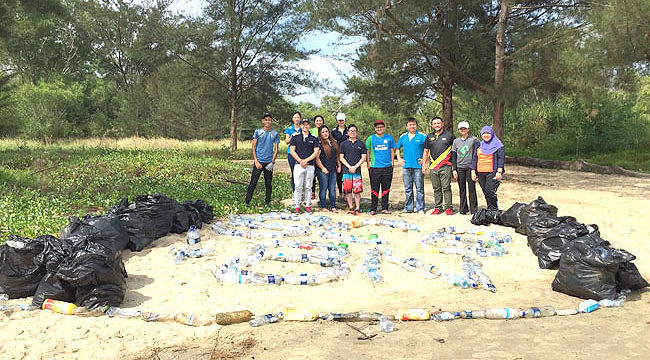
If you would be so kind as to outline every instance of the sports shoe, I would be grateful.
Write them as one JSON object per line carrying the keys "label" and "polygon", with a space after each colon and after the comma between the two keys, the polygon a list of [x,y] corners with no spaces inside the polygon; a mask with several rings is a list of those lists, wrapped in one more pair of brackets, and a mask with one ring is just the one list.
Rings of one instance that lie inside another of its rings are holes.
{"label": "sports shoe", "polygon": [[450,208],[449,208],[445,210],[445,214],[448,215],[453,215],[453,210]]}
{"label": "sports shoe", "polygon": [[403,209],[399,212],[402,213],[411,213],[414,212],[407,209]]}
{"label": "sports shoe", "polygon": [[420,210],[416,212],[419,214],[425,214],[425,211],[424,210]]}
{"label": "sports shoe", "polygon": [[299,214],[300,212],[300,208],[299,206],[294,208],[294,213]]}
{"label": "sports shoe", "polygon": [[310,206],[306,206],[308,207],[305,207],[305,211],[308,213],[312,213],[312,210]]}
{"label": "sports shoe", "polygon": [[431,214],[432,215],[436,215],[441,214],[441,210],[437,208],[435,208]]}

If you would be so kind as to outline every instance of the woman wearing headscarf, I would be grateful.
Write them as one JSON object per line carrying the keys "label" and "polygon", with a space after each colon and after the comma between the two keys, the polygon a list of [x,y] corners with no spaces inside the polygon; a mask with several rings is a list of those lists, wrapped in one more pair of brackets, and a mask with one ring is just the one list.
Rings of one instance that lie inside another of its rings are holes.
{"label": "woman wearing headscarf", "polygon": [[484,126],[481,130],[481,135],[482,141],[472,157],[472,169],[471,176],[473,181],[478,181],[486,200],[488,210],[498,210],[497,190],[500,184],[504,170],[505,156],[505,151],[503,143],[495,136],[493,129],[489,126]]}

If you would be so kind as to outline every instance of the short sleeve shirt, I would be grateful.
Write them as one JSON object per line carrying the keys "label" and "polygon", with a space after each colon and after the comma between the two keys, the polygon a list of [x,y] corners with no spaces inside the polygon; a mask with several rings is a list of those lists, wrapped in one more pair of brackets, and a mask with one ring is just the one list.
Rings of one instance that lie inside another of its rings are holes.
{"label": "short sleeve shirt", "polygon": [[[303,134],[299,134],[293,136],[290,141],[290,147],[295,145],[296,152],[301,159],[305,159],[312,155],[315,148],[321,147],[317,138],[310,134],[306,138]],[[308,162],[308,165],[314,165],[316,160],[312,160]]]}
{"label": "short sleeve shirt", "polygon": [[342,133],[339,129],[337,125],[336,127],[335,127],[331,129],[331,133],[335,140],[336,140],[340,145],[343,141],[348,139],[348,135],[347,132],[348,130],[346,126],[343,131]]}
{"label": "short sleeve shirt", "polygon": [[[286,128],[284,132],[284,134],[291,136],[298,134],[301,132],[301,128],[299,127],[296,129],[292,123],[291,125]],[[290,151],[290,150],[288,147],[287,152],[288,155]]]}
{"label": "short sleeve shirt", "polygon": [[476,137],[472,136],[468,136],[464,141],[461,137],[454,139],[452,146],[451,151],[456,153],[456,167],[460,169],[468,169],[472,167],[472,156],[475,152],[480,143]]}
{"label": "short sleeve shirt", "polygon": [[255,150],[257,159],[260,163],[267,163],[272,161],[273,155],[274,144],[278,144],[280,142],[279,135],[276,131],[272,129],[269,131],[264,130],[264,128],[260,128],[255,130],[253,137],[253,139],[257,139],[257,142]]}
{"label": "short sleeve shirt", "polygon": [[404,164],[403,168],[412,168],[421,169],[421,163],[418,161],[422,159],[424,146],[426,139],[426,135],[417,131],[413,137],[414,138],[409,139],[409,134],[405,133],[400,136],[397,142],[396,148],[403,148],[403,154]]}
{"label": "short sleeve shirt", "polygon": [[451,166],[451,147],[455,137],[451,132],[444,130],[440,135],[436,135],[435,132],[428,134],[424,146],[425,149],[429,149],[430,162],[430,169],[438,169],[444,166]]}
{"label": "short sleeve shirt", "polygon": [[396,144],[392,136],[387,133],[380,137],[376,133],[367,138],[365,145],[370,153],[370,166],[376,168],[383,168],[391,166],[391,149],[394,149]]}
{"label": "short sleeve shirt", "polygon": [[330,146],[330,156],[328,157],[326,153],[322,148],[322,142],[321,144],[321,151],[319,157],[322,163],[328,171],[328,172],[333,173],[331,172],[336,172],[337,164],[337,157],[338,155],[336,149],[332,146]]}
{"label": "short sleeve shirt", "polygon": [[[350,165],[354,165],[358,163],[361,159],[362,155],[366,153],[366,148],[363,142],[358,139],[352,142],[348,139],[340,143],[340,151],[344,158]],[[349,174],[350,172],[348,168],[344,164],[342,167],[342,174]],[[357,174],[361,174],[361,170],[362,169],[358,168],[355,173]]]}

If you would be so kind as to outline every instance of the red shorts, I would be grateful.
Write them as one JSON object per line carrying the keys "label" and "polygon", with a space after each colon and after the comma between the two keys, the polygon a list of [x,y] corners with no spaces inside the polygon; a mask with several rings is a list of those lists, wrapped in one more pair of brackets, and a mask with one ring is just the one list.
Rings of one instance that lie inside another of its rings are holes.
{"label": "red shorts", "polygon": [[363,192],[362,182],[362,178],[360,174],[343,174],[342,181],[343,189],[344,193],[353,193],[355,194]]}

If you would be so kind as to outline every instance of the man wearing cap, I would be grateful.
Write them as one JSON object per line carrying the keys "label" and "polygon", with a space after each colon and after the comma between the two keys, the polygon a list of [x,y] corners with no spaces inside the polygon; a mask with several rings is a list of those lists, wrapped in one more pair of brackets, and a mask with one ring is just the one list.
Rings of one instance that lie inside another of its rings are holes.
{"label": "man wearing cap", "polygon": [[305,118],[301,123],[301,133],[292,137],[289,144],[290,154],[297,162],[294,166],[293,174],[295,187],[293,196],[295,213],[300,213],[300,205],[304,195],[305,212],[311,212],[311,198],[312,186],[315,170],[315,158],[319,156],[320,150],[319,140],[310,133],[311,124],[310,120]]}
{"label": "man wearing cap", "polygon": [[[424,183],[424,178],[422,172],[422,159],[426,135],[416,130],[418,127],[416,118],[411,117],[406,120],[406,126],[407,132],[401,135],[398,139],[396,147],[396,152],[398,163],[403,164],[402,174],[405,192],[405,205],[403,211],[408,213],[413,212],[424,213],[425,206]],[[416,195],[413,197],[413,185],[415,185]],[[403,147],[403,159],[400,155],[400,151]]]}
{"label": "man wearing cap", "polygon": [[[479,140],[475,137],[469,134],[469,122],[463,121],[458,124],[458,130],[461,136],[458,138],[454,139],[451,150],[452,154],[451,159],[454,179],[458,181],[460,196],[460,203],[459,212],[464,215],[468,213],[474,214],[477,210],[477,197],[475,183],[471,178],[472,162],[472,156],[476,151],[480,144]],[[469,205],[468,207],[467,188],[469,191]]]}
{"label": "man wearing cap", "polygon": [[[346,114],[339,112],[336,116],[337,126],[330,132],[338,144],[340,145],[343,141],[348,139],[348,129],[346,125]],[[342,178],[343,174],[342,170],[337,173],[337,185],[339,190],[339,194],[343,196]]]}
{"label": "man wearing cap", "polygon": [[272,191],[272,173],[274,164],[277,156],[280,139],[278,132],[272,129],[273,118],[271,114],[267,112],[262,117],[263,128],[256,129],[253,136],[252,145],[252,154],[254,162],[251,175],[251,179],[247,191],[245,201],[246,206],[249,206],[255,189],[260,176],[262,172],[264,173],[265,187],[266,192],[265,197],[265,205],[268,206],[270,204]]}
{"label": "man wearing cap", "polygon": [[[447,215],[453,215],[451,181],[452,176],[451,161],[451,146],[455,137],[451,132],[444,130],[442,117],[434,117],[431,122],[432,127],[434,131],[427,135],[424,147],[423,159],[424,163],[422,169],[423,174],[429,172],[432,185],[434,191],[435,207],[432,214],[439,214],[444,211]],[[443,206],[443,196],[444,198],[444,209]]]}
{"label": "man wearing cap", "polygon": [[392,136],[385,133],[385,124],[383,120],[375,120],[374,127],[376,133],[368,137],[365,144],[367,151],[367,158],[371,160],[367,164],[370,178],[371,190],[371,205],[370,214],[374,215],[377,209],[380,196],[382,200],[382,213],[389,214],[389,193],[392,182],[393,172],[394,154],[395,142]]}

